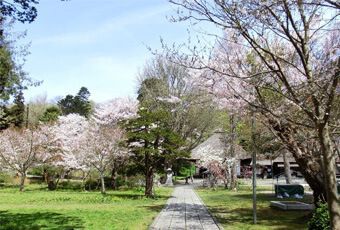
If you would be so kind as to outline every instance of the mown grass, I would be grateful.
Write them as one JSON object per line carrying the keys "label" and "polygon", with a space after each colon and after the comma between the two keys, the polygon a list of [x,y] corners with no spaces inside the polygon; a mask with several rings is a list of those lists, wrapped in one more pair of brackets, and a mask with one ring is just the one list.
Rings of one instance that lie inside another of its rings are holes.
{"label": "mown grass", "polygon": [[45,186],[33,185],[27,186],[26,192],[19,192],[17,187],[6,187],[0,188],[0,229],[12,230],[59,229],[97,229],[147,229],[152,222],[153,218],[157,215],[164,206],[166,201],[170,196],[172,188],[156,188],[156,199],[150,199],[143,197],[143,189],[133,189],[121,191],[110,191],[105,195],[101,195],[98,191],[94,192],[89,192],[69,190],[57,191],[47,191]]}
{"label": "mown grass", "polygon": [[[248,187],[243,187],[238,191],[229,191],[220,187],[216,190],[206,189],[197,189],[198,193],[210,211],[216,218],[219,223],[226,229],[239,230],[245,230],[249,229],[256,230],[263,230],[272,229],[281,230],[285,229],[289,230],[296,229],[296,230],[307,229],[307,223],[311,213],[308,211],[285,211],[272,208],[269,206],[271,200],[278,200],[272,194],[264,193],[264,188],[259,188],[259,192],[257,195],[257,225],[253,225],[252,190]],[[302,201],[311,203],[312,199],[310,196],[306,196]],[[282,199],[285,200],[295,200],[293,199]]]}

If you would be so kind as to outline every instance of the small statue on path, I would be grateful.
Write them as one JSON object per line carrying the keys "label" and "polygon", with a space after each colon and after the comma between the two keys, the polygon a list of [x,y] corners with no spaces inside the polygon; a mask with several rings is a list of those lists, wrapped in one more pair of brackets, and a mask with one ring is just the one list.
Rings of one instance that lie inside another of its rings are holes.
{"label": "small statue on path", "polygon": [[167,186],[173,186],[172,175],[173,177],[173,172],[171,168],[168,168],[166,171],[166,178],[167,176],[165,184]]}

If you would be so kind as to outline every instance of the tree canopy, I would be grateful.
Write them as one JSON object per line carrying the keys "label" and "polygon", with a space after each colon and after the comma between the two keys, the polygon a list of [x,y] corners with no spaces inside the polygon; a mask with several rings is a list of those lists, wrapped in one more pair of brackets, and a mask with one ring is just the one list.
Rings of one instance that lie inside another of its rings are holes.
{"label": "tree canopy", "polygon": [[86,87],[81,87],[81,88],[77,94],[78,95],[72,96],[74,95],[68,95],[64,98],[59,101],[58,102],[58,106],[59,106],[61,110],[63,115],[67,115],[72,113],[76,113],[80,115],[85,117],[89,117],[91,113],[92,109],[91,102],[89,101],[90,93]]}
{"label": "tree canopy", "polygon": [[339,12],[339,4],[335,1],[258,1],[246,0],[242,1],[176,0],[170,1],[181,7],[178,20],[193,20],[210,23],[224,30],[224,36],[216,35],[217,39],[214,47],[206,53],[202,54],[200,49],[189,47],[190,55],[178,55],[179,50],[171,51],[170,56],[174,62],[178,62],[191,68],[196,72],[195,81],[209,89],[218,97],[223,99],[223,103],[238,112],[242,112],[249,106],[255,114],[265,120],[267,125],[293,155],[299,165],[306,180],[313,190],[315,200],[327,200],[333,228],[340,224],[339,197],[337,193],[336,180],[335,148],[332,140],[338,138],[338,123],[331,118],[339,116],[335,103],[339,97],[338,89],[339,75],[339,26],[338,22]]}

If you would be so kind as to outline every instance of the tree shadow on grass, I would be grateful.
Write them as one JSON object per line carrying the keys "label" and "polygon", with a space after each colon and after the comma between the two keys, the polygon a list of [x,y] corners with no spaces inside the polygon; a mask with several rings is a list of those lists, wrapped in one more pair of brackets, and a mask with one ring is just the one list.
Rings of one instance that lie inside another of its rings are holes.
{"label": "tree shadow on grass", "polygon": [[[257,212],[258,225],[263,227],[267,226],[269,227],[276,226],[275,230],[276,229],[282,230],[285,229],[299,229],[303,228],[305,223],[309,220],[309,212],[293,211],[285,211],[281,210],[273,209],[269,207],[258,207]],[[230,209],[223,205],[209,208],[209,211],[215,215],[218,222],[224,225],[237,224],[246,224],[250,226],[253,224],[253,208],[234,208]]]}
{"label": "tree shadow on grass", "polygon": [[[269,201],[276,200],[279,198],[276,198],[274,194],[271,194],[259,193],[256,195],[258,201]],[[306,194],[303,199],[300,200],[299,198],[298,200],[295,198],[284,198],[279,200],[281,200],[286,201],[284,200],[291,201],[297,201],[309,203],[313,203],[313,196],[308,194]],[[232,196],[235,197],[246,200],[252,200],[252,193],[236,193]]]}
{"label": "tree shadow on grass", "polygon": [[77,217],[68,216],[57,213],[49,212],[24,213],[13,213],[6,211],[0,211],[0,230],[38,230],[42,229],[55,230],[61,229],[65,230],[78,229],[84,229],[83,224],[81,219]]}
{"label": "tree shadow on grass", "polygon": [[166,205],[164,204],[160,205],[145,205],[141,207],[147,208],[147,209],[152,211],[155,212],[161,212],[164,207],[165,209]]}
{"label": "tree shadow on grass", "polygon": [[170,198],[170,196],[160,195],[155,195],[155,197],[153,198],[146,198],[144,194],[144,193],[142,194],[105,194],[102,196],[106,197],[110,197],[114,198],[115,197],[123,199],[135,200],[150,199],[166,199]]}

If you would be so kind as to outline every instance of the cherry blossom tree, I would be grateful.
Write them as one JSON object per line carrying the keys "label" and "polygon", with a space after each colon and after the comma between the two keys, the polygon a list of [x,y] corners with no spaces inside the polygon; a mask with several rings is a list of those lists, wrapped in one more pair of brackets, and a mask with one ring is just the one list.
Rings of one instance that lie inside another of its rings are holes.
{"label": "cherry blossom tree", "polygon": [[217,121],[217,107],[208,93],[195,87],[197,82],[191,76],[191,70],[168,60],[165,54],[158,54],[146,64],[142,72],[137,76],[140,83],[138,100],[148,101],[149,107],[162,107],[171,111],[171,128],[183,138],[187,142],[184,147],[187,151],[191,151],[204,139],[205,135],[215,129]]}
{"label": "cherry blossom tree", "polygon": [[[118,126],[120,122],[133,118],[137,116],[138,105],[138,101],[131,98],[116,98],[104,103],[99,104],[95,109],[94,114],[92,118],[95,123],[105,128],[106,129],[110,128],[113,130],[119,131]],[[117,170],[121,167],[126,163],[128,158],[128,154],[119,154],[118,158],[117,158],[108,165],[111,167],[111,184],[113,189],[117,188],[116,187],[116,182]]]}
{"label": "cherry blossom tree", "polygon": [[65,116],[60,116],[58,120],[51,128],[51,130],[57,140],[59,147],[57,153],[54,154],[53,157],[46,159],[44,162],[46,166],[52,166],[56,167],[59,171],[59,177],[56,179],[54,174],[48,175],[48,173],[45,169],[45,176],[50,189],[54,189],[57,187],[59,180],[63,178],[66,174],[71,172],[73,170],[80,170],[84,172],[84,178],[85,178],[90,169],[89,168],[85,161],[85,157],[81,150],[82,150],[82,143],[84,142],[86,130],[89,128],[89,124],[88,120],[84,117],[77,114],[70,114]]}
{"label": "cherry blossom tree", "polygon": [[89,127],[89,123],[86,118],[77,114],[71,114],[64,116],[60,116],[54,128],[55,134],[60,142],[61,146],[61,151],[59,160],[54,162],[55,165],[63,167],[66,171],[74,169],[85,169],[86,165],[84,161],[84,158],[81,152],[82,148],[82,144],[85,137],[85,133]]}
{"label": "cherry blossom tree", "polygon": [[221,163],[217,161],[210,161],[207,165],[207,169],[208,169],[210,174],[209,177],[210,186],[213,187],[215,187],[219,179],[224,181],[225,184],[226,182],[226,176],[225,167],[223,167]]}
{"label": "cherry blossom tree", "polygon": [[[286,147],[292,153],[314,193],[315,200],[327,200],[330,213],[332,228],[336,229],[340,224],[339,197],[337,193],[335,172],[336,168],[332,132],[338,116],[334,108],[338,97],[339,65],[339,29],[338,18],[340,5],[334,1],[255,1],[245,0],[237,2],[233,1],[183,0],[170,1],[189,11],[187,15],[180,15],[180,20],[190,19],[212,23],[226,31],[229,36],[221,41],[242,48],[236,53],[225,48],[223,53],[228,55],[225,62],[213,62],[216,56],[212,55],[203,61],[200,54],[186,60],[193,60],[192,64],[195,69],[208,70],[230,82],[236,79],[240,85],[245,84],[256,100],[248,100],[247,95],[238,90],[242,88],[231,87],[236,98],[241,98],[254,108],[264,119]],[[310,138],[313,143],[314,149],[310,148]]]}
{"label": "cherry blossom tree", "polygon": [[38,163],[39,159],[44,157],[51,152],[53,152],[55,147],[55,143],[53,138],[51,138],[51,134],[49,128],[45,126],[38,129],[31,130],[29,129],[24,129],[20,130],[11,128],[3,131],[0,135],[0,161],[2,168],[18,173],[20,176],[20,191],[24,191],[24,185],[28,170]]}
{"label": "cherry blossom tree", "polygon": [[99,125],[95,123],[91,123],[90,127],[86,131],[85,137],[81,144],[82,154],[84,155],[85,161],[88,166],[93,168],[99,172],[101,185],[101,194],[106,192],[104,179],[105,173],[109,167],[113,165],[115,161],[116,161],[127,156],[127,151],[122,147],[121,143],[124,137],[124,133],[121,129],[116,126],[107,126]]}
{"label": "cherry blossom tree", "polygon": [[116,125],[119,121],[128,119],[133,117],[136,116],[138,108],[138,101],[130,98],[116,98],[112,100],[98,105],[95,109],[93,118],[98,124],[107,125]]}

